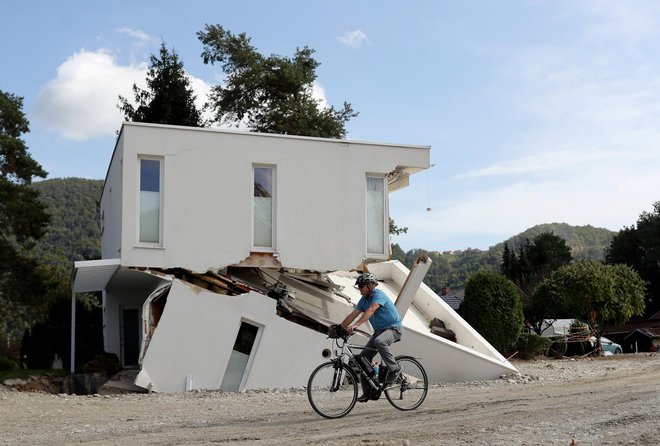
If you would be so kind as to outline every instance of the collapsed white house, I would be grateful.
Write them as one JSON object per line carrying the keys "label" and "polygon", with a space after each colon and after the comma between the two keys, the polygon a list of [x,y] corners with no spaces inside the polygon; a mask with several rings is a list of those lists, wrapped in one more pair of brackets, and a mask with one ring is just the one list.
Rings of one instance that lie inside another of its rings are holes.
{"label": "collapsed white house", "polygon": [[[312,370],[330,354],[331,342],[325,334],[328,324],[340,322],[359,300],[359,292],[352,287],[358,270],[367,270],[379,276],[380,285],[404,317],[404,339],[392,347],[395,352],[419,356],[432,381],[492,379],[516,369],[421,281],[431,261],[422,257],[411,273],[399,262],[390,260],[388,194],[408,185],[408,177],[429,167],[430,147],[276,135],[124,122],[115,147],[101,196],[102,260],[75,262],[72,277],[72,314],[74,327],[76,293],[102,291],[104,350],[118,355],[123,365],[141,368],[135,384],[154,391],[169,392],[196,389],[280,388],[305,385]],[[72,372],[75,364],[75,332],[72,326]]]}

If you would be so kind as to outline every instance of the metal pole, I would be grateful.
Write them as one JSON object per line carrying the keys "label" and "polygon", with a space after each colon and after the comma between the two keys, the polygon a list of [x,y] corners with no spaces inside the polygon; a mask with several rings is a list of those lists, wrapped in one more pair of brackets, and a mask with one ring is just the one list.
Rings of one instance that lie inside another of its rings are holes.
{"label": "metal pole", "polygon": [[71,317],[71,338],[70,361],[70,372],[71,374],[75,373],[75,338],[76,316],[76,292],[72,291]]}

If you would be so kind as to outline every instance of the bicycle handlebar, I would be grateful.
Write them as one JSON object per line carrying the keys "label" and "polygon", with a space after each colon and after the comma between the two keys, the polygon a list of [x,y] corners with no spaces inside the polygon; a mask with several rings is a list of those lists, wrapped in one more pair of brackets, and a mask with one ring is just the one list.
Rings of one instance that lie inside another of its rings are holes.
{"label": "bicycle handlebar", "polygon": [[332,324],[328,329],[328,337],[335,339],[342,339],[346,342],[353,334],[358,333],[362,334],[368,337],[371,335],[367,332],[359,329],[354,329],[352,334],[349,334],[345,328],[338,324]]}

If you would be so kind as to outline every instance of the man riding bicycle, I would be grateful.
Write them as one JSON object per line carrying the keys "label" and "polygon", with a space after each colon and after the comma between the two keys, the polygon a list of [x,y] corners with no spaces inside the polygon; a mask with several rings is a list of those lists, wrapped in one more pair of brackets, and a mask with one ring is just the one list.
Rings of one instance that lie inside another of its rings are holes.
{"label": "man riding bicycle", "polygon": [[[351,334],[358,327],[368,321],[372,324],[374,332],[360,356],[366,359],[369,365],[377,351],[388,371],[385,382],[390,383],[396,379],[399,373],[399,367],[389,347],[392,343],[400,341],[402,334],[402,321],[394,305],[384,292],[376,289],[378,282],[374,274],[365,273],[358,277],[355,284],[362,296],[356,307],[344,320],[340,325]],[[368,383],[363,378],[361,381],[363,393],[358,399],[359,403],[369,401],[370,388]],[[362,315],[355,323],[351,324],[361,313]]]}

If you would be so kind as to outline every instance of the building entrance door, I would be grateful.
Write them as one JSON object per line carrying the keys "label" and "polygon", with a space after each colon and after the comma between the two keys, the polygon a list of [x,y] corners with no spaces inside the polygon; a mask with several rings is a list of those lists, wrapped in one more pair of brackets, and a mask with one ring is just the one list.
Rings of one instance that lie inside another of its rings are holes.
{"label": "building entrance door", "polygon": [[234,391],[239,390],[244,378],[252,351],[256,341],[259,330],[258,326],[242,321],[225,372],[220,388],[222,391]]}
{"label": "building entrance door", "polygon": [[140,326],[139,319],[139,310],[136,308],[122,308],[122,327],[121,331],[122,337],[122,363],[124,367],[138,365],[140,342],[139,330]]}

